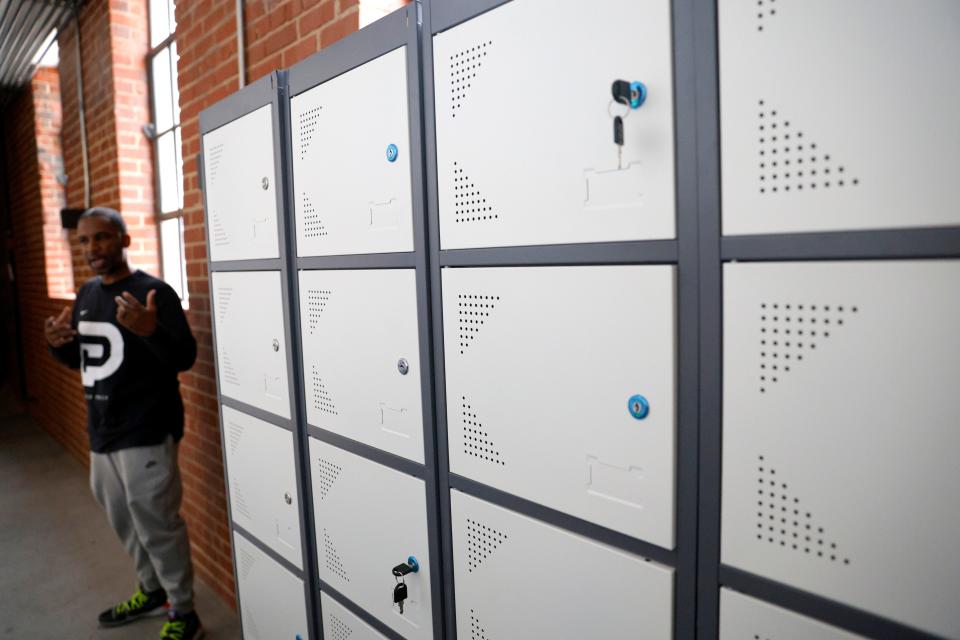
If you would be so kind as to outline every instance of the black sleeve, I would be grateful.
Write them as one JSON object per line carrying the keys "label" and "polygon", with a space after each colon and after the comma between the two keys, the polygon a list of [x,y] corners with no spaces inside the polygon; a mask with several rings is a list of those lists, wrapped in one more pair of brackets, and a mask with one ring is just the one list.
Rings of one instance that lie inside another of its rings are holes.
{"label": "black sleeve", "polygon": [[[79,369],[81,364],[80,359],[79,339],[76,335],[73,340],[58,348],[55,348],[48,344],[48,350],[56,360],[72,369]],[[82,294],[81,290],[81,294],[77,296],[71,312],[71,327],[76,330],[77,326],[77,302]]]}
{"label": "black sleeve", "polygon": [[158,310],[157,327],[153,334],[143,339],[152,353],[163,363],[177,371],[185,371],[192,367],[196,358],[197,349],[196,342],[183,311],[179,298],[174,290],[167,285],[157,286],[155,301]]}

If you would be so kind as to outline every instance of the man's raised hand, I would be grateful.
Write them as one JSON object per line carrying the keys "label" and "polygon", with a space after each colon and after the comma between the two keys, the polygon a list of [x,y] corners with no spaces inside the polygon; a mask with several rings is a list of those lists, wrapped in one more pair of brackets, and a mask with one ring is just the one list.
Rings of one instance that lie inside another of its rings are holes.
{"label": "man's raised hand", "polygon": [[60,314],[55,317],[51,316],[47,318],[44,324],[45,337],[49,345],[55,348],[61,347],[72,341],[77,333],[71,326],[71,311],[70,307],[64,307]]}
{"label": "man's raised hand", "polygon": [[117,310],[116,318],[118,323],[140,337],[147,337],[153,334],[157,325],[157,308],[155,302],[156,290],[151,289],[147,294],[145,307],[133,295],[126,291],[120,296],[116,296]]}

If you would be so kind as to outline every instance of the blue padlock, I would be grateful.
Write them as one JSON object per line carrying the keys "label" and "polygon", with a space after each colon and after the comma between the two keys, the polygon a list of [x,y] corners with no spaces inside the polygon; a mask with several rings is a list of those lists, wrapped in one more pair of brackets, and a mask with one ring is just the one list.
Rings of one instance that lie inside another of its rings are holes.
{"label": "blue padlock", "polygon": [[414,556],[409,556],[407,560],[407,564],[411,567],[413,573],[417,573],[419,570],[419,564],[417,560]]}
{"label": "blue padlock", "polygon": [[637,394],[629,398],[628,403],[628,409],[633,418],[640,420],[646,418],[649,413],[650,408],[647,400],[644,396]]}
{"label": "blue padlock", "polygon": [[387,160],[392,163],[397,160],[399,151],[397,145],[391,143],[387,146],[386,153]]}

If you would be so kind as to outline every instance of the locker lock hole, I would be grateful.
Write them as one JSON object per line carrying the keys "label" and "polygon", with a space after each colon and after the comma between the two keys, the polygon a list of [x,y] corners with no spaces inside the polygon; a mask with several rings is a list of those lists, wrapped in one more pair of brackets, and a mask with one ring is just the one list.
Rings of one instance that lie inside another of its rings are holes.
{"label": "locker lock hole", "polygon": [[397,368],[401,375],[405,375],[409,372],[410,368],[409,364],[407,360],[403,358],[400,358],[397,364]]}
{"label": "locker lock hole", "polygon": [[275,338],[272,342],[272,349],[276,352],[278,352],[280,347],[279,340]]}
{"label": "locker lock hole", "polygon": [[637,394],[629,398],[628,403],[628,409],[632,417],[638,420],[642,420],[648,416],[650,408],[648,401],[644,396]]}
{"label": "locker lock hole", "polygon": [[268,190],[269,188],[269,178],[267,177],[263,177],[261,183],[262,189],[264,190]]}
{"label": "locker lock hole", "polygon": [[287,505],[291,505],[292,503],[292,497],[290,493],[289,492],[285,492],[284,496],[284,500]]}
{"label": "locker lock hole", "polygon": [[637,109],[644,104],[647,97],[647,88],[642,82],[636,81],[629,82],[625,80],[615,80],[612,85],[611,90],[613,98],[618,103],[628,106],[632,109]]}
{"label": "locker lock hole", "polygon": [[397,160],[399,151],[397,145],[392,143],[387,146],[386,153],[387,160],[392,163]]}

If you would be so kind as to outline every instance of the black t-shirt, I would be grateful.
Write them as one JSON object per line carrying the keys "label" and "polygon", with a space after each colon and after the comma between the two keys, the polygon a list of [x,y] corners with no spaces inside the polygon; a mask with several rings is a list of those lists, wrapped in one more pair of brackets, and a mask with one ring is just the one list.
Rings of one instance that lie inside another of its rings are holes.
{"label": "black t-shirt", "polygon": [[[161,443],[169,433],[178,441],[183,435],[184,413],[177,374],[192,367],[196,357],[196,344],[175,291],[164,282],[139,270],[119,282],[105,286],[99,277],[87,281],[78,292],[72,314],[72,327],[79,332],[73,341],[58,349],[50,349],[57,359],[71,367],[80,369],[88,408],[88,427],[91,451],[101,453]],[[117,305],[115,297],[129,291],[141,304],[146,304],[147,292],[156,289],[155,301],[158,311],[156,331],[149,337],[138,336],[116,322]]]}

